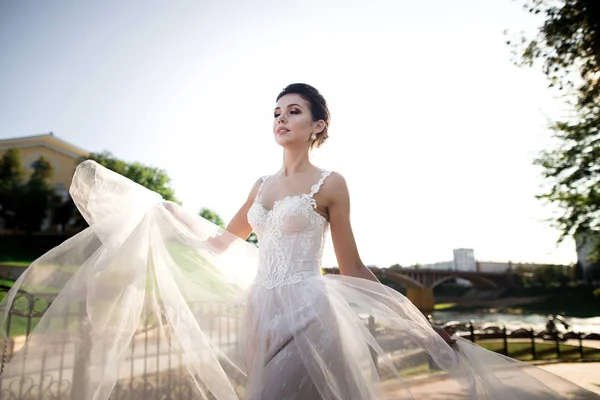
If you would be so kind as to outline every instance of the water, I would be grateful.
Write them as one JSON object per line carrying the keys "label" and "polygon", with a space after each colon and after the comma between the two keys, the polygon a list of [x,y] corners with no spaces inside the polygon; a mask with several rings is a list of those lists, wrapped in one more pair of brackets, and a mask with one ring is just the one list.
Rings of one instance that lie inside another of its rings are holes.
{"label": "water", "polygon": [[[509,330],[520,328],[532,328],[537,331],[544,330],[548,316],[544,314],[523,314],[519,315],[503,313],[490,313],[470,311],[435,311],[432,315],[434,320],[443,323],[454,321],[467,322],[473,319],[478,324],[483,324],[506,325]],[[585,318],[563,317],[570,326],[569,330],[576,332],[589,333],[600,333],[600,316]],[[562,330],[562,325],[557,323],[558,328]]]}

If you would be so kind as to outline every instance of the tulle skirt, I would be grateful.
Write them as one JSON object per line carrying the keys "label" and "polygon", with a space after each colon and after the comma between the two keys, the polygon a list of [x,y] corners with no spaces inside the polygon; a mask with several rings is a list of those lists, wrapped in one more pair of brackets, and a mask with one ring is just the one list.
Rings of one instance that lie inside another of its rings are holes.
{"label": "tulle skirt", "polygon": [[[415,306],[398,292],[376,282],[350,277],[313,274],[294,284],[270,287],[252,285],[257,265],[257,249],[203,219],[188,215],[185,224],[165,208],[160,196],[88,160],[78,167],[70,192],[90,227],[39,258],[25,271],[0,303],[3,346],[0,399],[253,399],[270,400],[293,399],[401,399],[408,398],[469,399],[508,399],[599,398],[600,397],[543,370],[485,350],[461,338],[450,347],[432,328]],[[23,344],[15,327],[27,321],[27,329],[37,323]],[[43,313],[39,321],[31,317]]]}

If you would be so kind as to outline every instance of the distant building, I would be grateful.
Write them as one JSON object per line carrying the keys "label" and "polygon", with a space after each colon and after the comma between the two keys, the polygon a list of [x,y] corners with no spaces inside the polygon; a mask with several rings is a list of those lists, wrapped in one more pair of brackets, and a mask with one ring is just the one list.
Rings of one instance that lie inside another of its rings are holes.
{"label": "distant building", "polygon": [[477,261],[476,268],[477,272],[500,273],[509,271],[513,269],[512,262],[503,262],[481,261]]}
{"label": "distant building", "polygon": [[54,185],[58,193],[65,197],[68,195],[68,190],[76,167],[81,157],[86,157],[89,152],[58,138],[52,133],[37,135],[20,137],[5,139],[0,139],[0,158],[6,150],[13,148],[18,148],[20,153],[23,168],[27,176],[32,172],[36,162],[41,156],[53,166],[53,175],[50,183]]}
{"label": "distant building", "polygon": [[[445,261],[428,264],[425,264],[421,267],[425,269],[444,270],[453,270],[492,273],[502,273],[515,270],[517,268],[524,269],[530,271],[534,270],[538,268],[550,265],[541,263],[515,263],[510,261],[506,262],[478,261],[475,258],[473,249],[455,249],[453,252],[454,258],[450,261]],[[589,246],[582,250],[589,250]],[[567,265],[560,266],[567,268]]]}
{"label": "distant building", "polygon": [[452,270],[456,267],[453,260],[450,261],[445,261],[428,264],[423,265],[422,268],[426,269],[441,270]]}
{"label": "distant building", "polygon": [[539,268],[544,267],[551,266],[557,266],[565,268],[569,268],[569,265],[564,265],[545,263],[524,263],[502,262],[477,261],[477,271],[480,272],[501,273],[506,272],[513,271],[517,269],[522,269],[528,271],[532,271]]}
{"label": "distant building", "polygon": [[476,266],[476,262],[473,249],[466,249],[462,248],[453,250],[454,258],[454,269],[460,271],[475,271],[477,270]]}
{"label": "distant building", "polygon": [[448,261],[444,261],[428,264],[424,264],[422,267],[426,269],[445,270],[473,271],[477,271],[476,262],[473,249],[454,249],[453,252],[453,260]]}

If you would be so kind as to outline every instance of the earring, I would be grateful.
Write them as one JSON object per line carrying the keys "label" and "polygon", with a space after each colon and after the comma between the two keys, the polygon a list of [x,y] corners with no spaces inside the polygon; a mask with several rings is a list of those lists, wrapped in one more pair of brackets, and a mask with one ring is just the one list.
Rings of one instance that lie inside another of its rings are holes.
{"label": "earring", "polygon": [[317,138],[316,134],[314,132],[311,137],[312,140],[316,140]]}

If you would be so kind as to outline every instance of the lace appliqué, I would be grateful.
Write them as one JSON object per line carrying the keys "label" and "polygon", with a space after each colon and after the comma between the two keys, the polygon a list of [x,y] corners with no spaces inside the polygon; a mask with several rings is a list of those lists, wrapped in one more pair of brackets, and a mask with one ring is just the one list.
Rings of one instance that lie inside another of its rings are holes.
{"label": "lace appliqu\u00e9", "polygon": [[[277,287],[296,284],[308,278],[320,275],[320,266],[324,247],[325,237],[329,225],[326,219],[316,211],[315,195],[331,172],[323,171],[320,180],[311,187],[310,193],[293,196],[288,196],[275,202],[271,210],[267,209],[256,200],[248,212],[248,220],[259,238],[260,246],[259,266],[254,285],[270,290]],[[263,177],[257,196],[258,197],[267,178]]]}

